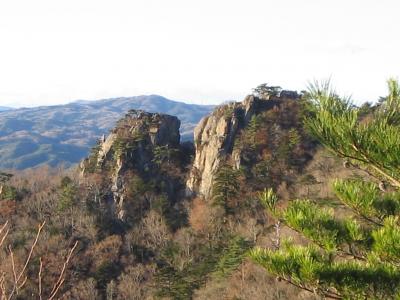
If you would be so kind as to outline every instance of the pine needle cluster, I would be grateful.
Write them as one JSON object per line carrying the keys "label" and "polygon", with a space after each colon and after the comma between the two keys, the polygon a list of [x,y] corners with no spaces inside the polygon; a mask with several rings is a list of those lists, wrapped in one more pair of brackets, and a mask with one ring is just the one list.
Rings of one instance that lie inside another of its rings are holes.
{"label": "pine needle cluster", "polygon": [[333,210],[324,208],[316,202],[309,200],[294,200],[284,209],[277,209],[278,198],[270,188],[260,194],[260,199],[266,209],[280,222],[306,237],[309,242],[306,246],[296,245],[289,240],[281,242],[279,249],[270,249],[254,248],[250,254],[252,259],[278,278],[307,291],[332,299],[400,299],[400,194],[399,190],[400,184],[400,89],[397,80],[388,80],[389,94],[370,115],[361,116],[360,111],[349,99],[340,97],[330,88],[329,83],[317,84],[312,85],[308,93],[311,113],[305,122],[310,131],[326,148],[346,160],[349,165],[365,171],[369,175],[362,179],[339,179],[334,181],[333,190],[336,196],[348,209],[349,213],[344,217],[338,217]]}

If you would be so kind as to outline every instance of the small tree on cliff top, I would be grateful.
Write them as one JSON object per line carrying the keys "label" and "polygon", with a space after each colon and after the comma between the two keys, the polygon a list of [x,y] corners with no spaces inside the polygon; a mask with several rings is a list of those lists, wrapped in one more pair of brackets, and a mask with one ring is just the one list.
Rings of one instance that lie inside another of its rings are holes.
{"label": "small tree on cliff top", "polygon": [[266,83],[262,84],[260,84],[260,85],[253,89],[253,93],[257,96],[263,99],[268,99],[272,96],[278,96],[282,89],[280,86],[270,86]]}
{"label": "small tree on cliff top", "polygon": [[[339,179],[334,182],[333,189],[339,200],[352,211],[351,217],[341,218],[336,217],[332,209],[324,209],[309,200],[298,200],[291,202],[284,210],[278,210],[276,205],[277,199],[271,189],[260,194],[261,201],[276,219],[305,236],[311,242],[306,246],[295,245],[289,241],[282,242],[279,248],[274,250],[258,248],[253,249],[250,255],[252,259],[282,280],[305,290],[333,299],[400,299],[400,293],[400,154],[400,93],[399,84],[393,80],[388,80],[389,95],[375,112],[373,117],[360,121],[359,110],[348,100],[342,99],[330,90],[329,84],[315,85],[310,88],[312,116],[306,120],[306,124],[314,136],[331,151],[346,159],[350,165],[363,169],[378,180],[371,181]],[[384,181],[388,184],[387,190],[375,182]]]}

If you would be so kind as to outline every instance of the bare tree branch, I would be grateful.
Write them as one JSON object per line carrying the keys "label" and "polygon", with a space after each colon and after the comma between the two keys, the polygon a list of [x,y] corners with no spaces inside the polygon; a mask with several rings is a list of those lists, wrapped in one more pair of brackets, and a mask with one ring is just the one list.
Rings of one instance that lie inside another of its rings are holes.
{"label": "bare tree branch", "polygon": [[[8,299],[11,299],[16,291],[19,289],[18,284],[21,278],[25,272],[28,265],[30,261],[34,250],[36,246],[40,235],[42,230],[45,225],[45,220],[43,223],[39,225],[37,233],[34,241],[31,247],[30,251],[26,260],[24,266],[18,276],[15,283],[13,288]],[[23,286],[27,279],[26,277],[24,281],[20,286],[21,287]]]}
{"label": "bare tree branch", "polygon": [[39,260],[40,262],[40,263],[38,275],[38,287],[39,299],[42,300],[42,274],[43,264],[41,256]]}
{"label": "bare tree branch", "polygon": [[63,265],[61,272],[57,281],[53,287],[52,291],[50,295],[49,300],[53,300],[56,295],[59,289],[65,281],[64,274],[71,258],[73,253],[75,250],[78,244],[78,241],[76,241],[74,245],[69,252],[69,253]]}

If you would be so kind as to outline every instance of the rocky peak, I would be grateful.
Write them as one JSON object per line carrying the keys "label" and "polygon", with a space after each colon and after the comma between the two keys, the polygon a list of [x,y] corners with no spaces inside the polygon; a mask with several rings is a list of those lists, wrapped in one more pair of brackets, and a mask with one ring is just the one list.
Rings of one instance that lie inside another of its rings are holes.
{"label": "rocky peak", "polygon": [[[149,113],[142,110],[130,110],[126,116],[119,122],[122,126],[129,129],[131,133],[141,134],[148,134],[149,140],[153,146],[164,146],[162,145],[178,146],[180,142],[180,135],[179,133],[180,121],[177,117],[164,114],[154,113]],[[118,125],[115,131],[119,130]]]}
{"label": "rocky peak", "polygon": [[[179,146],[180,140],[180,134],[179,132],[180,122],[177,117],[158,113],[150,113],[140,110],[130,110],[123,119],[120,120],[117,125],[107,137],[102,137],[99,142],[96,165],[101,168],[105,161],[115,158],[116,159],[124,160],[128,157],[134,159],[142,165],[146,159],[145,151],[135,151],[139,149],[152,148],[159,146],[164,146],[175,147]],[[113,157],[109,156],[113,153]]]}
{"label": "rocky peak", "polygon": [[82,174],[96,172],[108,172],[111,179],[111,191],[115,214],[121,219],[124,219],[124,201],[126,189],[124,179],[124,173],[129,170],[142,174],[149,172],[153,166],[154,150],[158,147],[166,147],[170,149],[179,147],[180,141],[180,134],[179,132],[180,122],[177,117],[158,113],[150,113],[139,110],[130,110],[126,116],[117,123],[117,125],[108,136],[100,139],[99,143],[92,156],[82,162],[81,165]]}
{"label": "rocky peak", "polygon": [[233,162],[234,167],[239,168],[241,163],[240,158],[240,153],[233,147],[235,138],[240,131],[247,126],[253,116],[265,111],[269,110],[287,100],[295,100],[299,99],[299,95],[295,92],[287,91],[283,91],[278,95],[265,99],[250,95],[245,98],[242,102],[234,102],[216,108],[212,114],[203,118],[194,130],[195,152],[195,157],[191,171],[187,183],[187,190],[188,194],[198,194],[207,198],[211,197],[213,179],[214,175],[223,161],[229,156]]}

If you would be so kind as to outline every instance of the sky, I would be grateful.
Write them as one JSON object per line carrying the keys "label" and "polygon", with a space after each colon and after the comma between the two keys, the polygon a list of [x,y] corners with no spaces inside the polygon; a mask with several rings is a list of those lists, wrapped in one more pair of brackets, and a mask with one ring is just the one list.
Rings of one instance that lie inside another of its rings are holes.
{"label": "sky", "polygon": [[31,106],[59,104],[81,99],[87,100],[147,94],[159,94],[171,99],[200,104],[214,104],[229,100],[240,100],[260,83],[267,83],[294,90],[304,90],[310,81],[331,78],[331,82],[341,94],[351,95],[356,102],[373,101],[386,94],[386,80],[390,77],[398,78],[400,74],[400,40],[398,36],[400,3],[396,0],[302,0],[111,0],[13,0],[0,2],[0,106]]}

